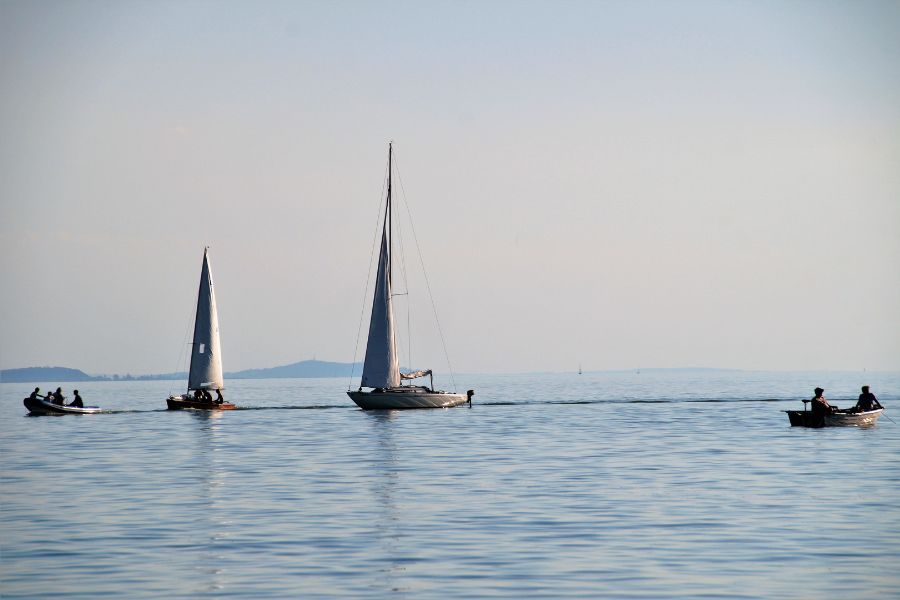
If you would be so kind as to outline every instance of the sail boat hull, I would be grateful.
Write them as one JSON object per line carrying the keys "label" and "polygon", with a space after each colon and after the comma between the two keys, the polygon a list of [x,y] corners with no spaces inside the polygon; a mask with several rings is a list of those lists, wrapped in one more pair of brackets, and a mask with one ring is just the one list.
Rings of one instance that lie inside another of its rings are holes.
{"label": "sail boat hull", "polygon": [[469,401],[470,395],[464,394],[432,391],[422,387],[400,387],[369,391],[347,391],[348,396],[363,410],[392,410],[434,408],[448,408],[458,406]]}
{"label": "sail boat hull", "polygon": [[191,396],[183,395],[181,396],[172,396],[167,399],[167,405],[169,410],[189,409],[208,410],[234,410],[236,405],[226,402],[220,403],[194,400]]}

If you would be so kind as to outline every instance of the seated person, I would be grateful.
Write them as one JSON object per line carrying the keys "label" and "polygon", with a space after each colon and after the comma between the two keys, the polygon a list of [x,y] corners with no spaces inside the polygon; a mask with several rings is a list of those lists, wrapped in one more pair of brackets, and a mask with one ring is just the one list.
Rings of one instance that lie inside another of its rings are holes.
{"label": "seated person", "polygon": [[220,388],[215,391],[217,392],[216,403],[220,404],[224,403],[224,399]]}
{"label": "seated person", "polygon": [[869,386],[864,386],[861,388],[863,393],[859,397],[855,409],[858,412],[865,412],[883,408],[878,401],[874,394],[869,391]]}
{"label": "seated person", "polygon": [[52,403],[60,406],[64,405],[64,397],[62,393],[61,387],[58,387],[55,392],[51,394],[51,401]]}
{"label": "seated person", "polygon": [[40,394],[39,395],[40,389],[41,388],[37,387],[36,387],[29,397],[32,400],[36,400]]}
{"label": "seated person", "polygon": [[813,414],[820,415],[825,415],[834,413],[837,409],[837,407],[830,405],[823,395],[824,389],[820,388],[815,388],[815,396],[812,400],[812,406],[811,406]]}
{"label": "seated person", "polygon": [[68,406],[82,408],[84,407],[83,402],[78,390],[76,389],[74,392],[74,401]]}

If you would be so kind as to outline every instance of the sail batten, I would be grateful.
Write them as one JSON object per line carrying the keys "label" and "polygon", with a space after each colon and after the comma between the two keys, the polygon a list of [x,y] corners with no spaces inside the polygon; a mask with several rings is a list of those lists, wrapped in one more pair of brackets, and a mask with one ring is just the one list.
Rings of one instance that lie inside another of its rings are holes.
{"label": "sail batten", "polygon": [[188,390],[205,389],[224,389],[217,309],[207,250],[205,248],[199,286],[188,382]]}

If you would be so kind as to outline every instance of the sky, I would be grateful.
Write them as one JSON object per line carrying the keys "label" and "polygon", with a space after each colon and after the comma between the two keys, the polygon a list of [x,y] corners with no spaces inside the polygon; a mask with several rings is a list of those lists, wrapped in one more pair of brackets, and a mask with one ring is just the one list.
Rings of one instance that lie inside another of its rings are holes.
{"label": "sky", "polygon": [[[204,245],[210,247],[226,372],[313,359],[347,362],[363,358],[372,282],[368,280],[389,142],[393,139],[402,187],[398,212],[412,216],[404,250],[420,248],[451,367],[461,373],[696,367],[778,370],[897,370],[900,366],[900,28],[898,2],[758,1],[438,2],[0,1],[0,368],[67,366],[93,374],[158,373],[184,369]],[[413,330],[401,350],[402,364],[447,369],[428,294],[411,274],[406,297],[398,297],[398,323]]]}

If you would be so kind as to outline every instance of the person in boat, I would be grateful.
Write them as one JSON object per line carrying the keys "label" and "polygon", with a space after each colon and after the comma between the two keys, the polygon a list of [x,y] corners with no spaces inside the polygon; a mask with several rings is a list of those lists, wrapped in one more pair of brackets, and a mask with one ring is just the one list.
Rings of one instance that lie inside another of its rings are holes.
{"label": "person in boat", "polygon": [[78,390],[76,389],[74,392],[74,399],[70,405],[68,406],[82,408],[84,407],[83,402]]}
{"label": "person in boat", "polygon": [[64,405],[64,398],[61,387],[58,387],[55,392],[50,395],[52,403],[60,406]]}
{"label": "person in boat", "polygon": [[30,394],[29,399],[34,400],[35,400],[40,396],[39,391],[40,393],[40,387],[36,387],[32,393]]}
{"label": "person in boat", "polygon": [[859,397],[855,409],[856,412],[866,412],[883,408],[878,401],[874,394],[871,393],[868,385],[861,387],[862,394]]}
{"label": "person in boat", "polygon": [[224,399],[220,389],[217,388],[216,393],[217,391],[216,404],[220,404],[224,403]]}
{"label": "person in boat", "polygon": [[817,387],[815,390],[815,397],[811,400],[813,414],[820,415],[826,415],[834,413],[837,409],[837,407],[830,405],[824,396],[824,389]]}

